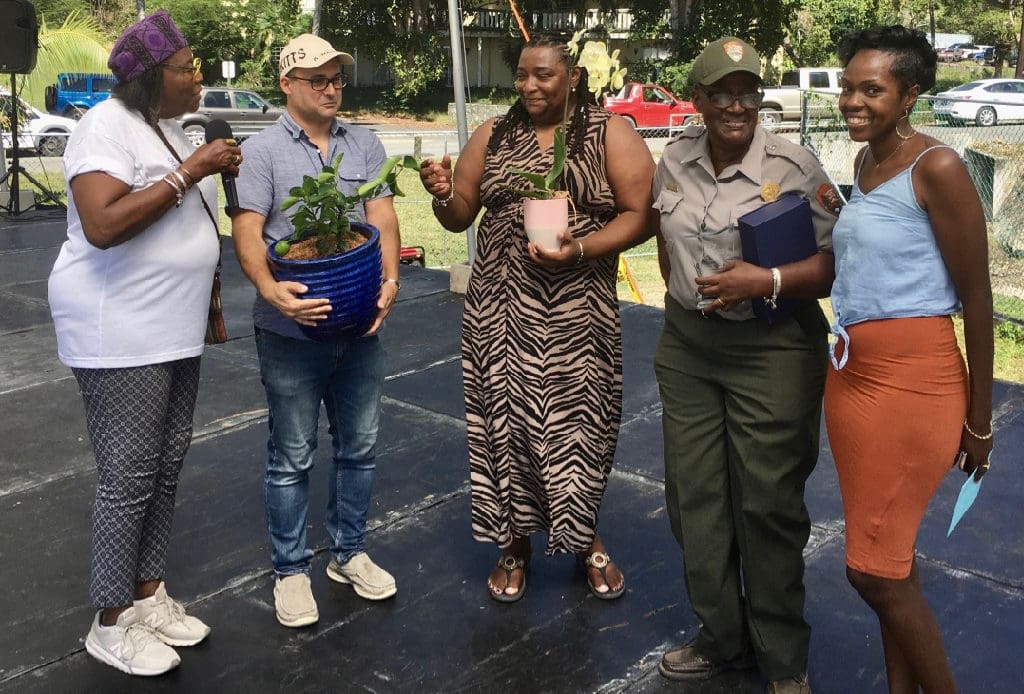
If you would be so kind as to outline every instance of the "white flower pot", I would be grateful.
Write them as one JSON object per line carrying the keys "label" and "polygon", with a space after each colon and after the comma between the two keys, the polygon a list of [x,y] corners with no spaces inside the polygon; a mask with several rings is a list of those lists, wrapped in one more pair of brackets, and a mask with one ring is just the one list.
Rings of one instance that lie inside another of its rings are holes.
{"label": "white flower pot", "polygon": [[559,233],[568,230],[568,198],[540,199],[525,198],[524,203],[524,229],[529,240],[548,250],[557,251],[561,244],[558,238]]}

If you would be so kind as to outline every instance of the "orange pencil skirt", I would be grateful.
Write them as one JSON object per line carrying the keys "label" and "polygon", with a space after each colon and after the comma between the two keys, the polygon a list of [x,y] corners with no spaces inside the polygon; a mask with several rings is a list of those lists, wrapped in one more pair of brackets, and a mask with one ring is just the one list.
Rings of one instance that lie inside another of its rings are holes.
{"label": "orange pencil skirt", "polygon": [[867,321],[847,327],[850,342],[836,345],[836,357],[848,349],[850,358],[843,369],[829,368],[826,381],[824,407],[829,441],[838,474],[845,516],[847,565],[860,572],[892,579],[909,577],[917,531],[926,508],[945,474],[950,470],[959,446],[968,401],[967,372],[948,316]]}

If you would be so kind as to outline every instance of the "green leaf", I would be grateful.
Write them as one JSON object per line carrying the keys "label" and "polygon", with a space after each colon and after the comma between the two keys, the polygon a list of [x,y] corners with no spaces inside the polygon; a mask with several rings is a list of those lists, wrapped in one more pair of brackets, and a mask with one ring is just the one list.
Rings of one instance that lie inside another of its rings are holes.
{"label": "green leaf", "polygon": [[521,197],[537,199],[553,199],[553,191],[535,188],[529,189],[520,189],[504,184],[500,184],[501,187],[511,191]]}
{"label": "green leaf", "polygon": [[539,189],[547,189],[547,183],[544,175],[520,169],[510,167],[505,170],[509,173],[520,176]]}
{"label": "green leaf", "polygon": [[554,138],[554,159],[552,168],[545,178],[544,189],[554,189],[557,182],[563,173],[566,155],[566,134],[563,126],[560,126],[555,129]]}
{"label": "green leaf", "polygon": [[301,200],[299,196],[293,195],[283,201],[280,206],[280,211],[285,211],[292,207]]}

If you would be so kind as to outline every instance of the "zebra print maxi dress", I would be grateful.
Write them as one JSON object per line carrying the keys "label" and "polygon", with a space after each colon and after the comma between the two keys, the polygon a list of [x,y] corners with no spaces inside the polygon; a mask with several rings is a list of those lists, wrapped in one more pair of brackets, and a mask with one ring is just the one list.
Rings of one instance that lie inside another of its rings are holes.
{"label": "zebra print maxi dress", "polygon": [[[530,260],[523,224],[522,200],[501,184],[523,187],[523,180],[505,172],[507,166],[547,172],[552,164],[553,151],[540,152],[534,129],[518,125],[485,160],[480,199],[487,210],[479,226],[477,252],[465,301],[462,341],[462,355],[472,498],[473,538],[506,546],[514,539],[538,531],[548,532],[547,553],[586,551],[593,541],[599,509],[613,461],[620,421],[622,396],[621,336],[616,288],[617,257],[610,256],[559,269],[547,269]],[[591,106],[582,152],[567,162],[565,180],[571,195],[570,224],[574,238],[583,238],[604,226],[617,214],[605,171],[604,139],[609,113]]]}

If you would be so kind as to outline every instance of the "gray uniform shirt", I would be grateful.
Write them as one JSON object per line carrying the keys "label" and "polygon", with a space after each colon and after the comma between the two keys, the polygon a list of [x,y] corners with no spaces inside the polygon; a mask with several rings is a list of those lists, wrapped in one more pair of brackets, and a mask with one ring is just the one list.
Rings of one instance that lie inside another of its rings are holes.
{"label": "gray uniform shirt", "polygon": [[[322,153],[290,115],[286,112],[277,122],[242,143],[243,160],[236,183],[240,207],[266,216],[262,232],[264,242],[268,244],[289,236],[294,232],[289,212],[280,212],[280,207],[292,187],[301,185],[304,175],[315,176],[340,153],[344,155],[339,166],[339,188],[347,195],[353,195],[359,186],[376,176],[387,157],[384,147],[375,133],[367,128],[336,121],[331,133],[329,151]],[[254,323],[258,327],[281,335],[298,339],[308,339],[295,323],[257,295],[253,310]],[[351,215],[352,220],[366,222],[364,204],[360,202]],[[385,186],[378,197],[391,196],[392,192]]]}
{"label": "gray uniform shirt", "polygon": [[[740,163],[728,166],[717,177],[708,151],[706,131],[702,126],[691,126],[666,146],[656,171],[653,186],[654,207],[660,212],[660,228],[669,259],[671,269],[668,294],[684,308],[696,310],[701,296],[697,290],[695,277],[715,274],[727,261],[743,259],[737,219],[763,205],[762,189],[766,184],[777,183],[779,195],[793,192],[809,198],[818,249],[831,252],[831,233],[839,211],[840,199],[814,156],[804,148],[757,127],[748,151]],[[732,320],[746,320],[754,317],[750,301],[743,301],[719,315]]]}

